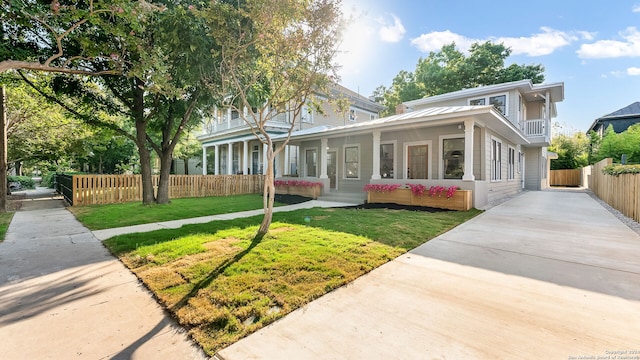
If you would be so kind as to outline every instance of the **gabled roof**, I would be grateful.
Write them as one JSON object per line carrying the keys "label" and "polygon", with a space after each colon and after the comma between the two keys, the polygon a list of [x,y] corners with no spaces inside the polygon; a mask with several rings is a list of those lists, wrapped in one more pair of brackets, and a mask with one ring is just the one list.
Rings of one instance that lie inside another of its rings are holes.
{"label": "gabled roof", "polygon": [[587,131],[588,132],[594,130],[598,123],[600,123],[605,120],[610,120],[623,119],[631,117],[640,117],[640,102],[634,102],[632,104],[596,119]]}
{"label": "gabled roof", "polygon": [[428,97],[403,103],[409,107],[416,107],[442,101],[471,97],[495,93],[503,92],[515,89],[519,89],[525,96],[529,95],[534,98],[536,94],[545,96],[546,90],[550,92],[551,102],[559,102],[564,100],[564,83],[534,84],[529,80],[516,81],[492,85],[481,86]]}
{"label": "gabled roof", "polygon": [[[323,137],[337,137],[347,135],[370,133],[375,130],[382,130],[390,128],[396,128],[404,130],[414,127],[429,125],[443,125],[455,123],[461,123],[466,119],[472,118],[478,121],[478,125],[487,126],[495,130],[514,143],[519,144],[530,144],[523,134],[492,105],[468,106],[433,107],[363,122],[339,126],[319,126],[298,131],[291,133],[291,140],[302,140]],[[274,136],[273,140],[286,139],[286,134]]]}

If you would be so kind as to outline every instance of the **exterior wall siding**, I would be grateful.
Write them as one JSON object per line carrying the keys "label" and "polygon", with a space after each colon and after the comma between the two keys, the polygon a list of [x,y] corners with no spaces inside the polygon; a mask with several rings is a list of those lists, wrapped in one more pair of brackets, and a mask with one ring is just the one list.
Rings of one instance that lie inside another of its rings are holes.
{"label": "exterior wall siding", "polygon": [[542,175],[540,172],[541,168],[541,161],[542,159],[541,148],[524,148],[523,151],[525,155],[525,189],[530,190],[541,190],[540,183],[540,179]]}
{"label": "exterior wall siding", "polygon": [[[485,139],[485,150],[487,155],[485,163],[486,177],[488,185],[487,202],[491,204],[499,200],[516,194],[522,191],[522,175],[517,172],[517,146],[498,135],[498,134],[487,129]],[[501,180],[491,180],[491,158],[492,138],[501,142]],[[514,179],[508,179],[508,169],[509,165],[508,156],[508,151],[509,147],[515,148],[516,154],[514,164]]]}

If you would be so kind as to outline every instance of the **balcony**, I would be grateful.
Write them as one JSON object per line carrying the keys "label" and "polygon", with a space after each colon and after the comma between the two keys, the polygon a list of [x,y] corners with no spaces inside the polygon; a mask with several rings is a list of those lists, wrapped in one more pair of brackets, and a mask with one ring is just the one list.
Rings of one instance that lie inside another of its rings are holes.
{"label": "balcony", "polygon": [[[202,135],[210,135],[219,133],[236,131],[249,128],[249,125],[240,117],[233,118],[226,113],[224,116],[214,117],[204,120]],[[286,114],[278,114],[267,122],[267,127],[274,127],[287,129],[290,124],[288,120],[289,115],[285,113]]]}
{"label": "balcony", "polygon": [[548,130],[548,121],[545,119],[530,119],[520,123],[521,129],[532,145],[536,145],[549,146],[550,138]]}

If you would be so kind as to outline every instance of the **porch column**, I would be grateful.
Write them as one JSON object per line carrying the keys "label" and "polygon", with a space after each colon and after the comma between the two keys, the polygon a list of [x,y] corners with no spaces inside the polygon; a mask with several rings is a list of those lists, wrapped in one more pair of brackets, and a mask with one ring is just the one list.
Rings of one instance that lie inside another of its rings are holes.
{"label": "porch column", "polygon": [[233,143],[228,143],[227,160],[227,175],[233,175],[232,160],[233,162]]}
{"label": "porch column", "polygon": [[263,169],[262,174],[266,174],[267,172],[267,167],[269,162],[268,157],[268,146],[267,144],[263,144]]}
{"label": "porch column", "polygon": [[249,166],[249,142],[250,141],[246,140],[243,143],[243,164],[242,173],[244,174],[248,174],[250,173]]}
{"label": "porch column", "polygon": [[276,162],[275,176],[283,176],[284,173],[285,155],[284,151],[280,151],[276,156],[275,162]]}
{"label": "porch column", "polygon": [[327,138],[323,138],[321,139],[320,160],[320,173],[320,178],[323,179],[328,179],[327,168],[327,164],[328,164],[327,160],[328,154],[327,150],[328,144],[328,140]]}
{"label": "porch column", "polygon": [[543,125],[545,128],[543,129],[543,133],[545,136],[549,134],[548,132],[550,128],[551,124],[550,119],[551,119],[550,108],[550,92],[551,91],[547,90],[545,96],[546,94],[545,101],[545,107],[546,119],[544,119]]}
{"label": "porch column", "polygon": [[285,173],[290,175],[291,173],[291,168],[290,151],[290,147],[291,146],[287,145],[284,150],[284,161],[285,169],[283,175],[285,174]]}
{"label": "porch column", "polygon": [[214,145],[214,175],[219,175],[220,173],[220,168],[219,163],[220,165],[219,158],[219,145],[215,144],[217,145]]}
{"label": "porch column", "polygon": [[473,150],[474,146],[473,142],[474,138],[474,120],[465,120],[464,123],[465,127],[464,134],[465,132],[464,153],[464,174],[462,180],[467,181],[474,181],[475,179],[473,172]]}
{"label": "porch column", "polygon": [[207,175],[207,147],[203,146],[202,151],[203,149],[202,160],[202,173],[203,175]]}
{"label": "porch column", "polygon": [[372,151],[373,157],[373,171],[371,179],[374,180],[381,179],[380,168],[380,147],[381,131],[373,131],[373,147]]}

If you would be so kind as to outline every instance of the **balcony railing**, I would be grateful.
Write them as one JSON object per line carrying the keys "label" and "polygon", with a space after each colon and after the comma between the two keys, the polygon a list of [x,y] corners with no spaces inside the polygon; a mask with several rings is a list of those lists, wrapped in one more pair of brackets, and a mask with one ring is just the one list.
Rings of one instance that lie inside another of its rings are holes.
{"label": "balcony railing", "polygon": [[[247,123],[243,119],[239,117],[234,119],[229,119],[229,116],[226,114],[220,117],[216,117],[205,120],[203,128],[203,134],[213,134],[219,132],[236,129],[243,128],[248,128]],[[288,124],[288,114],[279,114],[274,117],[267,122],[269,123],[284,124]]]}
{"label": "balcony railing", "polygon": [[522,125],[522,129],[525,135],[529,137],[540,136],[546,136],[547,134],[546,123],[546,119],[533,119],[531,120],[525,120]]}

